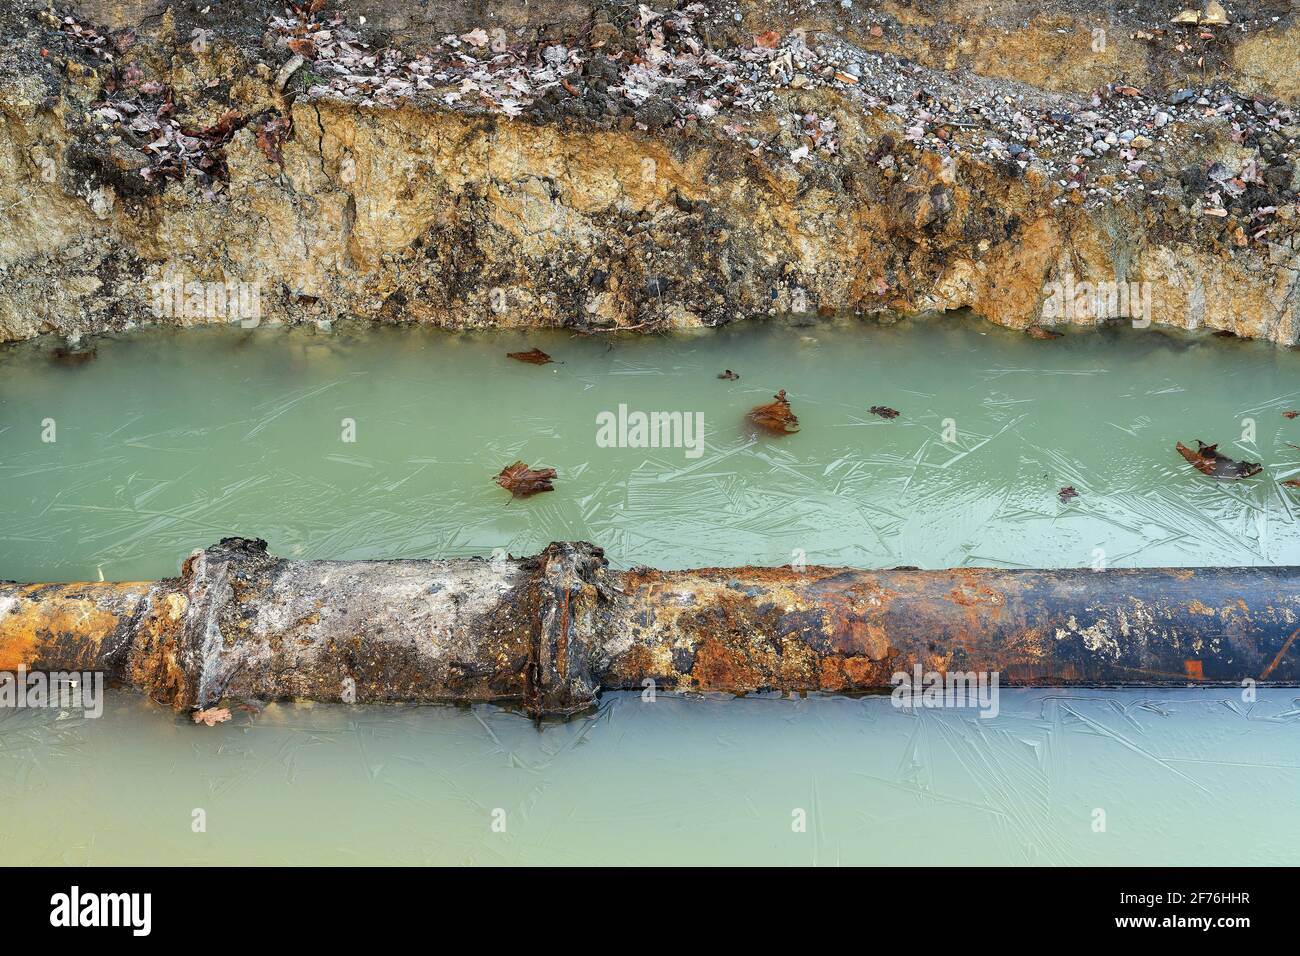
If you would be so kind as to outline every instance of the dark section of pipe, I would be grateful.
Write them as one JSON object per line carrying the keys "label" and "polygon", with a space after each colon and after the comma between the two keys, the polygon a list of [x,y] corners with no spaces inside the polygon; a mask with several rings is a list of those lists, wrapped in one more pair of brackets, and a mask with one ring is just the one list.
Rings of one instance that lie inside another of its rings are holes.
{"label": "dark section of pipe", "polygon": [[996,672],[1004,685],[1172,685],[1259,682],[1300,684],[1300,568],[1239,568],[1037,571],[984,569],[862,571],[819,567],[609,571],[601,550],[587,543],[555,543],[535,557],[503,560],[299,562],[272,557],[262,541],[234,538],[190,556],[179,578],[148,584],[0,585],[0,670],[99,669],[179,708],[208,707],[223,698],[377,701],[512,701],[537,714],[567,714],[591,705],[602,689],[658,687],[705,691],[864,691],[890,687],[898,672]]}

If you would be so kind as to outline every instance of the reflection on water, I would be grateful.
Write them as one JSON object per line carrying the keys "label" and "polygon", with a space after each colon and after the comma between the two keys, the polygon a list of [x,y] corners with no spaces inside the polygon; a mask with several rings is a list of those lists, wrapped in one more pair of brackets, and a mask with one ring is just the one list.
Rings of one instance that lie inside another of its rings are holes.
{"label": "reflection on water", "polygon": [[[1300,864],[1300,710],[1295,691],[1263,690],[1253,705],[1217,689],[1150,692],[1002,690],[1000,715],[990,721],[960,710],[897,711],[887,697],[729,700],[609,695],[594,715],[537,728],[525,717],[496,708],[275,706],[212,728],[195,727],[128,692],[110,694],[106,715],[95,721],[43,711],[0,711],[0,859],[12,864],[279,863],[513,863],[1068,864]],[[191,831],[196,808],[206,813],[206,833]],[[802,809],[806,832],[791,827]]]}
{"label": "reflection on water", "polygon": [[[860,321],[747,324],[706,333],[634,338],[543,333],[461,334],[419,329],[320,332],[314,329],[151,330],[96,341],[97,358],[72,368],[45,361],[51,342],[0,349],[0,579],[150,579],[175,573],[184,554],[232,532],[266,537],[275,553],[299,557],[366,558],[533,553],[552,539],[581,538],[601,544],[617,565],[689,566],[788,563],[801,551],[809,562],[862,566],[1130,566],[1300,563],[1299,493],[1278,483],[1300,471],[1300,426],[1280,413],[1300,406],[1300,356],[1272,346],[1127,329],[1079,332],[1045,342],[952,315],[884,327]],[[703,413],[705,451],[599,447],[596,415],[628,410]],[[1195,474],[1173,449],[1199,438],[1267,466],[1263,476],[1234,485]],[[755,440],[743,423],[744,412],[784,387],[803,426],[796,435]],[[490,478],[515,459],[559,470],[555,492],[513,502]],[[545,349],[557,364],[528,366],[504,355],[533,347]],[[56,422],[57,442],[40,441],[45,419]],[[891,421],[868,412],[873,404],[899,410]],[[1072,485],[1080,496],[1062,505],[1056,492]],[[1240,442],[1247,418],[1254,422],[1255,440]],[[345,442],[346,420],[355,421],[356,442]]]}

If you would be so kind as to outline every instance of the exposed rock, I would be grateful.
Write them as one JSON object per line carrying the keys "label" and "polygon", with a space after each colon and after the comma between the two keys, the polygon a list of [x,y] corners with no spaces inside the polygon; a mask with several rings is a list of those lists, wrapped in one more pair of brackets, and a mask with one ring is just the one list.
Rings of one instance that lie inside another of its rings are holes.
{"label": "exposed rock", "polygon": [[[92,333],[150,321],[327,321],[348,316],[460,326],[675,327],[709,325],[776,311],[973,309],[1008,327],[1039,327],[1056,289],[1143,286],[1119,313],[1100,295],[1070,296],[1049,324],[1128,318],[1295,343],[1300,332],[1300,245],[1297,222],[1296,24],[1263,16],[1264,4],[1234,4],[1232,35],[1200,76],[1181,66],[1186,51],[1127,36],[1130,30],[1174,42],[1159,16],[1092,9],[1045,18],[1016,3],[936,2],[931,15],[891,3],[797,12],[778,2],[620,8],[558,3],[477,18],[467,5],[445,5],[402,21],[394,0],[294,20],[277,5],[247,0],[204,14],[140,1],[108,15],[103,4],[81,4],[108,25],[44,14],[33,2],[0,15],[8,42],[0,53],[0,341],[49,332]],[[249,290],[255,315],[233,314],[231,302]],[[1069,37],[1069,48],[1045,46],[1049,35]],[[1104,22],[1104,43],[1081,29]]]}

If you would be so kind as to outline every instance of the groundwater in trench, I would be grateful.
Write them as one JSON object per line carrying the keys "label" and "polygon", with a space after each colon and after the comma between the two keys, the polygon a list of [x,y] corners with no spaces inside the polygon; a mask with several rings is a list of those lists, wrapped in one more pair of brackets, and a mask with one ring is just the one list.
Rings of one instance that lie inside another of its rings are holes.
{"label": "groundwater in trench", "polygon": [[[672,337],[630,338],[539,332],[462,334],[418,329],[154,329],[92,340],[96,359],[71,367],[50,362],[51,342],[0,349],[0,577],[18,580],[150,579],[175,574],[183,555],[229,534],[263,536],[275,554],[306,559],[531,554],[553,539],[582,538],[602,545],[615,566],[789,564],[1048,567],[1300,564],[1299,493],[1280,483],[1300,470],[1300,423],[1281,414],[1300,406],[1300,355],[1259,344],[1129,329],[1077,332],[1043,343],[960,315],[881,325],[856,321],[773,321]],[[1250,703],[1229,689],[1178,691],[1004,691],[997,719],[960,711],[896,711],[886,698],[696,699],[610,694],[594,714],[541,726],[501,708],[272,706],[215,728],[196,728],[130,692],[111,693],[102,719],[42,710],[0,712],[0,856],[14,862],[715,862],[1296,863],[1300,832],[1296,691],[1272,689]],[[703,449],[599,447],[596,414],[634,410],[703,413]],[[1224,484],[1197,474],[1173,449],[1198,438],[1266,466],[1256,479]],[[490,477],[514,459],[557,469],[556,492],[514,502]],[[783,387],[804,427],[786,438],[754,437],[743,414]],[[557,364],[521,365],[506,351],[544,348]],[[193,810],[204,809],[208,831],[192,832]],[[869,413],[872,404],[899,410],[891,421]],[[793,811],[806,811],[807,831],[792,829]]]}
{"label": "groundwater in trench", "polygon": [[[881,327],[856,321],[803,324],[776,321],[668,337],[579,337],[563,332],[463,333],[405,328],[326,333],[310,328],[150,330],[92,340],[98,358],[73,368],[52,365],[49,341],[0,349],[0,578],[23,580],[139,580],[174,575],[184,555],[229,534],[264,537],[284,557],[358,559],[534,553],[551,540],[586,539],[602,546],[615,566],[781,565],[802,552],[808,562],[869,568],[901,565],[1049,567],[1300,564],[1300,492],[1280,484],[1300,471],[1300,424],[1281,415],[1300,406],[1300,355],[1263,344],[1129,329],[1077,332],[1045,343],[968,318],[944,317]],[[702,413],[704,450],[599,447],[596,415],[627,410]],[[1267,467],[1259,477],[1233,485],[1198,475],[1173,448],[1197,438]],[[558,470],[555,492],[513,502],[490,478],[515,459]],[[779,389],[786,389],[803,429],[783,438],[755,438],[742,418]],[[506,352],[542,347],[557,363],[534,367],[506,358]],[[869,413],[874,404],[900,411],[891,421]],[[1069,485],[1080,495],[1063,506],[1057,492]]]}

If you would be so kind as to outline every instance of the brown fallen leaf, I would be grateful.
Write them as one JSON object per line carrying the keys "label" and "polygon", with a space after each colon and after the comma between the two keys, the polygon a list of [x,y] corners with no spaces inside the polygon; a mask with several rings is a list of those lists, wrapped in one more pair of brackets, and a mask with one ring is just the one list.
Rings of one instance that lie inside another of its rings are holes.
{"label": "brown fallen leaf", "polygon": [[515,352],[508,352],[507,357],[521,362],[538,365],[545,365],[554,361],[548,354],[536,348],[527,351]]}
{"label": "brown fallen leaf", "polygon": [[730,369],[726,369],[723,373],[719,373],[718,378],[731,381],[739,380],[739,375]]}
{"label": "brown fallen leaf", "polygon": [[215,726],[218,723],[229,721],[232,716],[230,710],[226,708],[216,707],[196,711],[191,715],[194,723],[202,723],[209,727]]}
{"label": "brown fallen leaf", "polygon": [[294,53],[300,55],[309,60],[315,60],[317,56],[317,49],[314,42],[308,38],[293,38],[288,40],[286,45]]}
{"label": "brown fallen leaf", "polygon": [[1115,92],[1127,97],[1141,96],[1141,91],[1135,87],[1124,85],[1115,87]]}
{"label": "brown fallen leaf", "polygon": [[1293,479],[1287,479],[1281,482],[1282,485],[1294,488],[1300,488],[1300,479],[1291,478]]}
{"label": "brown fallen leaf", "polygon": [[1298,416],[1300,416],[1300,411],[1290,410],[1282,412],[1282,416],[1288,419],[1294,419]]}
{"label": "brown fallen leaf", "polygon": [[871,406],[869,412],[885,419],[892,419],[898,417],[900,413],[896,410],[887,406]]}
{"label": "brown fallen leaf", "polygon": [[1217,444],[1207,445],[1196,439],[1197,449],[1193,450],[1177,441],[1176,449],[1186,460],[1203,473],[1212,477],[1225,480],[1233,480],[1251,477],[1259,473],[1263,469],[1259,463],[1232,460],[1217,451]]}
{"label": "brown fallen leaf", "polygon": [[751,423],[777,433],[791,433],[799,430],[798,419],[792,412],[785,390],[781,389],[775,396],[773,402],[757,406],[748,413],[747,418]]}
{"label": "brown fallen leaf", "polygon": [[1078,497],[1078,493],[1073,486],[1067,486],[1062,488],[1058,492],[1058,497],[1062,504],[1066,504],[1073,498]]}
{"label": "brown fallen leaf", "polygon": [[1030,326],[1024,331],[1032,338],[1040,340],[1047,340],[1061,337],[1062,333],[1039,326]]}
{"label": "brown fallen leaf", "polygon": [[779,43],[782,35],[776,31],[768,31],[754,36],[755,46],[767,49],[775,49]]}
{"label": "brown fallen leaf", "polygon": [[275,117],[257,128],[255,134],[255,141],[268,160],[279,165],[283,165],[282,149],[284,144],[289,138],[292,132],[292,120],[288,117]]}
{"label": "brown fallen leaf", "polygon": [[219,118],[217,122],[201,130],[194,130],[182,126],[181,131],[187,135],[207,140],[215,144],[222,144],[229,140],[241,123],[241,118],[236,110],[228,110]]}
{"label": "brown fallen leaf", "polygon": [[510,492],[515,497],[526,497],[536,493],[554,491],[552,482],[557,476],[556,470],[551,468],[531,469],[521,461],[517,461],[502,470],[493,480]]}

